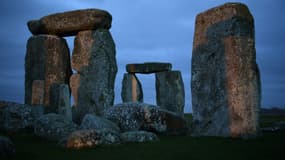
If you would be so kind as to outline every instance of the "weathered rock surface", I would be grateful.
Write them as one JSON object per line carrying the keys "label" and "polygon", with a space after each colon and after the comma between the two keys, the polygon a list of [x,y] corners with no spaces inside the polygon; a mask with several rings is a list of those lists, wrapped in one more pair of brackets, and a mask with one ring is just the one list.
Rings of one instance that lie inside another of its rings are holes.
{"label": "weathered rock surface", "polygon": [[44,104],[49,107],[49,92],[50,86],[54,83],[64,83],[68,84],[71,73],[72,73],[70,65],[70,59],[69,50],[65,39],[56,36],[48,35],[40,35],[36,36],[31,36],[27,43],[27,48],[25,60],[25,104],[31,104],[32,98],[32,86],[34,80],[44,80],[45,85],[44,100]]}
{"label": "weathered rock surface", "polygon": [[96,9],[86,9],[84,10],[77,10],[60,13],[53,14],[46,16],[45,16],[38,20],[33,20],[28,22],[27,24],[29,29],[34,35],[43,34],[49,34],[61,36],[72,36],[76,35],[79,31],[88,30],[95,30],[99,28],[104,28],[108,29],[111,28],[112,17],[107,11]]}
{"label": "weathered rock surface", "polygon": [[49,113],[40,117],[35,123],[34,130],[35,135],[51,141],[58,141],[64,138],[64,137],[68,137],[71,133],[79,128],[78,126],[71,121],[69,120],[65,117],[64,116],[53,113]]}
{"label": "weathered rock surface", "polygon": [[40,105],[44,104],[44,97],[45,87],[44,80],[34,80],[32,83],[32,97],[31,104],[34,105]]}
{"label": "weathered rock surface", "polygon": [[130,132],[125,132],[121,134],[121,136],[122,142],[126,142],[124,143],[131,142],[144,142],[155,141],[159,141],[159,139],[156,134],[150,132],[142,131],[128,131]]}
{"label": "weathered rock surface", "polygon": [[15,145],[13,143],[8,137],[0,136],[0,157],[7,157],[15,155],[16,149],[15,150]]}
{"label": "weathered rock surface", "polygon": [[0,101],[0,130],[6,131],[9,132],[16,132],[26,130],[32,128],[33,128],[35,117],[34,113],[33,115],[33,110],[32,106],[26,105],[10,102]]}
{"label": "weathered rock surface", "polygon": [[128,131],[132,131],[139,130],[143,124],[143,116],[141,113],[141,109],[139,103],[121,103],[123,104],[118,104],[109,108],[105,111],[104,117],[107,119],[111,120],[112,122],[116,123],[123,132]]}
{"label": "weathered rock surface", "polygon": [[106,128],[112,130],[119,132],[120,132],[120,128],[114,123],[113,122],[102,117],[97,116],[92,114],[86,114],[83,119],[80,127],[82,129],[93,129],[97,130]]}
{"label": "weathered rock surface", "polygon": [[173,66],[169,63],[162,63],[156,62],[152,62],[150,63],[134,64],[127,64],[126,67],[126,71],[129,73],[140,73],[145,74],[161,72],[166,71],[170,71],[172,67]]}
{"label": "weathered rock surface", "polygon": [[[115,79],[117,71],[117,65],[115,55],[115,45],[111,35],[109,31],[105,29],[99,29],[95,31],[83,31],[78,33],[75,42],[75,47],[73,51],[72,62],[72,68],[78,71],[77,75],[73,76],[72,81],[72,92],[77,92],[73,94],[77,102],[76,110],[79,110],[82,114],[81,120],[86,113],[94,113],[98,115],[102,115],[104,110],[110,106],[112,106],[114,101],[114,87]],[[85,38],[89,39],[85,42]]]}
{"label": "weathered rock surface", "polygon": [[195,135],[217,136],[230,137],[236,137],[254,135],[258,134],[258,113],[260,105],[260,78],[258,68],[256,61],[254,31],[254,20],[246,5],[238,3],[227,3],[199,14],[196,19],[194,42],[192,57],[192,74],[191,79],[194,134]]}
{"label": "weathered rock surface", "polygon": [[49,112],[53,113],[57,113],[65,117],[70,120],[72,120],[72,111],[70,101],[70,93],[69,86],[66,84],[61,84],[55,83],[51,85],[50,90],[50,103]]}
{"label": "weathered rock surface", "polygon": [[185,115],[184,114],[185,96],[184,85],[182,77],[180,71],[168,71],[164,72],[160,72],[155,74],[156,83],[156,97],[157,105],[164,109],[174,112],[181,115]]}
{"label": "weathered rock surface", "polygon": [[116,144],[120,143],[120,137],[119,133],[109,129],[102,129],[98,130],[94,129],[90,129],[88,130],[79,130],[72,133],[68,138],[66,143],[66,147],[69,148],[81,149],[84,148],[92,148],[96,147],[100,145],[103,145]]}
{"label": "weathered rock surface", "polygon": [[124,102],[143,102],[143,92],[141,84],[139,80],[136,76],[135,74],[131,74],[125,73],[124,76],[122,83],[122,90],[121,95],[123,103]]}

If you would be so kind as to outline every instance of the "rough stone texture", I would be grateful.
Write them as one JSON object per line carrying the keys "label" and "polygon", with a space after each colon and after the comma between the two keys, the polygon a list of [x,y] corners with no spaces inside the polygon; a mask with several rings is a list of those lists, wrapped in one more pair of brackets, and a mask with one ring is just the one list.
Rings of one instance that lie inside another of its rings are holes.
{"label": "rough stone texture", "polygon": [[126,71],[129,73],[140,73],[145,74],[161,72],[166,71],[170,71],[172,67],[173,66],[169,63],[149,62],[151,63],[134,64],[127,64],[126,67]]}
{"label": "rough stone texture", "polygon": [[72,133],[68,138],[66,143],[66,147],[69,148],[81,149],[84,148],[94,148],[100,145],[116,144],[120,143],[120,135],[116,132],[112,132],[114,131],[106,129],[100,130],[91,129],[89,130],[79,130]]}
{"label": "rough stone texture", "polygon": [[74,131],[78,129],[79,127],[71,121],[69,120],[65,117],[64,116],[53,113],[49,113],[40,117],[35,123],[34,130],[34,134],[45,139],[52,141],[58,141],[66,137]]}
{"label": "rough stone texture", "polygon": [[120,132],[120,128],[114,123],[113,122],[102,117],[97,116],[92,114],[86,114],[83,119],[80,127],[82,129],[95,129],[97,130],[105,128],[110,129],[115,131]]}
{"label": "rough stone texture", "polygon": [[7,157],[15,155],[16,151],[15,146],[13,143],[8,137],[0,136],[0,157]]}
{"label": "rough stone texture", "polygon": [[80,82],[80,75],[76,73],[74,74],[72,74],[70,78],[70,84],[69,84],[71,89],[71,93],[73,97],[74,102],[74,106],[77,106],[78,104],[78,89]]}
{"label": "rough stone texture", "polygon": [[155,74],[156,84],[156,97],[157,105],[164,109],[177,113],[181,115],[185,115],[184,114],[185,96],[184,85],[182,77],[180,71],[169,71],[165,72],[160,72]]}
{"label": "rough stone texture", "polygon": [[32,97],[31,104],[34,105],[40,105],[44,104],[44,93],[45,89],[44,80],[34,80],[32,83]]}
{"label": "rough stone texture", "polygon": [[49,90],[50,86],[54,83],[64,83],[68,84],[70,76],[72,72],[70,66],[70,59],[69,50],[65,39],[56,36],[48,35],[40,35],[36,36],[31,36],[27,43],[27,48],[25,60],[25,104],[31,104],[32,98],[32,86],[34,80],[45,80],[44,104],[49,107]]}
{"label": "rough stone texture", "polygon": [[27,24],[29,29],[34,35],[43,34],[49,34],[61,36],[72,36],[76,35],[79,31],[88,30],[95,30],[99,28],[104,28],[108,29],[111,28],[112,17],[107,11],[96,9],[86,9],[84,10],[77,10],[60,13],[53,14],[46,16],[45,16],[38,20],[33,20],[28,22]]}
{"label": "rough stone texture", "polygon": [[124,76],[122,83],[122,90],[121,95],[123,103],[124,102],[143,102],[143,92],[141,84],[139,80],[136,76],[135,74],[131,74],[125,73]]}
{"label": "rough stone texture", "polygon": [[155,141],[159,141],[159,139],[154,133],[143,131],[128,131],[130,132],[125,132],[121,134],[121,137],[122,141],[126,143],[127,142],[144,142]]}
{"label": "rough stone texture", "polygon": [[[78,33],[75,42],[75,47],[73,51],[72,62],[73,69],[78,70],[78,75],[75,75],[72,79],[72,91],[75,99],[77,100],[77,105],[76,107],[79,112],[81,112],[79,119],[82,119],[86,113],[94,113],[98,115],[102,115],[104,110],[109,107],[113,105],[114,99],[114,87],[115,79],[117,71],[117,66],[115,54],[115,45],[111,35],[109,31],[105,29],[99,29],[95,31],[83,31]],[[87,41],[83,40],[87,37]]]}
{"label": "rough stone texture", "polygon": [[105,111],[104,117],[107,119],[111,120],[112,122],[116,123],[123,132],[128,131],[132,131],[139,130],[143,124],[143,115],[141,114],[140,105],[139,107],[138,103],[121,103],[123,104],[118,104],[109,108]]}
{"label": "rough stone texture", "polygon": [[35,116],[33,113],[33,108],[32,106],[26,105],[10,102],[1,101],[0,114],[0,130],[1,130],[9,132],[17,132],[26,130],[32,128],[34,124]]}
{"label": "rough stone texture", "polygon": [[196,19],[194,42],[192,57],[192,74],[191,78],[192,95],[193,117],[194,135],[218,136],[231,137],[235,137],[255,135],[258,133],[258,113],[261,99],[260,90],[260,78],[255,55],[254,20],[246,5],[238,3],[227,3],[199,14]]}
{"label": "rough stone texture", "polygon": [[55,83],[51,85],[50,90],[50,104],[49,111],[53,113],[57,113],[65,117],[70,120],[72,120],[72,113],[70,101],[70,93],[69,86],[66,84],[61,84]]}

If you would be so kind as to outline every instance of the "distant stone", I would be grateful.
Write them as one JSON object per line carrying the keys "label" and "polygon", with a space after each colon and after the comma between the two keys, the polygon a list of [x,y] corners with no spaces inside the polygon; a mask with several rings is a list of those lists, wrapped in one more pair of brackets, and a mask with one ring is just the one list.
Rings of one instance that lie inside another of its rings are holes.
{"label": "distant stone", "polygon": [[79,130],[72,133],[68,138],[66,143],[66,147],[69,148],[81,149],[84,148],[93,148],[97,147],[101,145],[116,144],[120,143],[120,137],[118,133],[111,130],[106,129],[100,130],[90,129],[88,130]]}
{"label": "distant stone", "polygon": [[156,97],[157,105],[166,110],[174,112],[181,115],[185,115],[184,114],[185,96],[184,85],[182,77],[180,71],[168,71],[164,72],[160,72],[155,74],[156,83]]}
{"label": "distant stone", "polygon": [[[77,75],[74,75],[71,79],[72,91],[74,96],[77,101],[76,110],[82,111],[81,120],[86,113],[102,115],[104,110],[109,107],[113,105],[114,99],[114,86],[117,69],[115,45],[111,35],[109,31],[105,29],[99,29],[95,31],[83,31],[78,33],[75,40],[75,47],[73,51],[72,60],[72,67],[77,71]],[[88,40],[84,41],[85,37]]]}
{"label": "distant stone", "polygon": [[49,99],[50,101],[49,92],[50,86],[54,83],[64,83],[69,84],[69,78],[72,72],[70,66],[70,59],[69,50],[65,39],[56,36],[48,35],[40,35],[36,36],[31,36],[27,43],[27,48],[25,60],[25,104],[32,104],[32,89],[34,80],[43,80],[45,84],[44,99],[44,104],[49,107]]}
{"label": "distant stone", "polygon": [[102,117],[97,116],[92,114],[86,114],[83,119],[80,127],[82,129],[95,129],[97,130],[106,128],[109,129],[119,132],[120,132],[120,128],[114,123],[113,122]]}
{"label": "distant stone", "polygon": [[13,143],[8,137],[0,136],[0,157],[9,157],[15,155],[16,151],[15,146]]}
{"label": "distant stone", "polygon": [[79,127],[71,121],[65,117],[64,116],[53,113],[49,113],[40,117],[35,123],[34,132],[34,134],[45,139],[52,141],[58,141],[68,136],[74,131],[78,129]]}
{"label": "distant stone", "polygon": [[65,117],[70,120],[72,120],[72,113],[70,101],[70,95],[69,86],[66,84],[61,84],[55,83],[51,85],[50,90],[50,104],[49,111],[52,113],[57,113]]}
{"label": "distant stone", "polygon": [[70,84],[69,84],[71,89],[71,93],[73,97],[75,107],[76,106],[78,105],[78,90],[80,83],[80,75],[76,73],[75,73],[71,75],[70,80]]}
{"label": "distant stone", "polygon": [[139,80],[136,76],[135,74],[131,74],[125,73],[124,76],[122,83],[122,90],[121,95],[123,103],[124,102],[143,102],[143,92],[141,84]]}
{"label": "distant stone", "polygon": [[206,11],[197,15],[196,20],[193,51],[192,56],[191,86],[192,90],[193,121],[194,135],[203,136],[242,137],[253,136],[257,135],[259,128],[259,123],[258,116],[261,100],[260,76],[256,61],[254,19],[246,5],[239,3],[228,3]]}
{"label": "distant stone", "polygon": [[146,142],[155,141],[159,141],[159,139],[156,135],[156,134],[150,132],[142,131],[128,131],[130,132],[125,132],[121,134],[121,138],[123,142],[127,143],[128,142]]}
{"label": "distant stone", "polygon": [[145,74],[161,72],[166,71],[170,71],[172,67],[173,66],[169,63],[161,63],[155,62],[151,62],[149,63],[133,64],[127,64],[126,69],[127,72],[130,73],[140,73]]}
{"label": "distant stone", "polygon": [[45,34],[49,34],[61,36],[72,36],[76,35],[79,31],[88,30],[95,30],[99,28],[103,28],[107,29],[111,28],[112,17],[107,11],[96,9],[85,9],[83,10],[77,10],[60,13],[53,14],[46,16],[45,16],[38,20],[33,20],[28,22],[27,24],[29,29],[34,35]]}
{"label": "distant stone", "polygon": [[34,80],[32,83],[32,97],[31,104],[34,105],[40,105],[44,104],[44,95],[45,89],[44,80]]}

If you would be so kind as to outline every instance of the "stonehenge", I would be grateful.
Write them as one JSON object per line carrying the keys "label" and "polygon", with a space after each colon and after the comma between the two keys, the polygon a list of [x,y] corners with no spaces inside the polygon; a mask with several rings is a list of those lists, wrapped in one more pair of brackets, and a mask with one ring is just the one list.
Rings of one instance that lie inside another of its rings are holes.
{"label": "stonehenge", "polygon": [[239,3],[227,3],[225,4],[208,10],[197,15],[196,20],[195,32],[193,45],[192,60],[191,83],[194,135],[198,135],[230,137],[239,137],[256,136],[258,133],[258,114],[261,100],[260,85],[260,77],[258,67],[256,63],[255,38],[254,31],[254,19],[246,5]]}

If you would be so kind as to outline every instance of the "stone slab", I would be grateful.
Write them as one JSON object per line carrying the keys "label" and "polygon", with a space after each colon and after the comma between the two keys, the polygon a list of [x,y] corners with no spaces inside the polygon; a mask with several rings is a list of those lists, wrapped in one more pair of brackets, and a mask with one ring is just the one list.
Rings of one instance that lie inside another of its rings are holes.
{"label": "stone slab", "polygon": [[161,72],[166,71],[170,71],[172,69],[172,65],[169,63],[152,62],[146,62],[148,63],[131,64],[127,64],[126,67],[126,71],[129,73],[138,73],[147,74]]}

